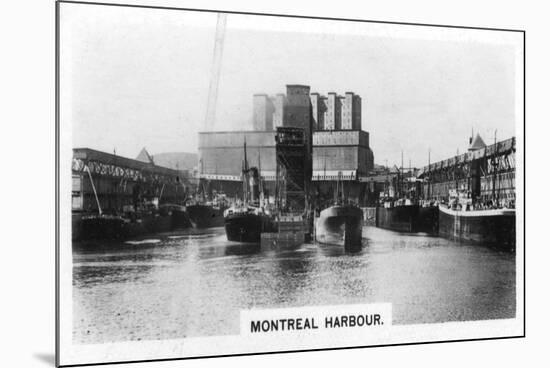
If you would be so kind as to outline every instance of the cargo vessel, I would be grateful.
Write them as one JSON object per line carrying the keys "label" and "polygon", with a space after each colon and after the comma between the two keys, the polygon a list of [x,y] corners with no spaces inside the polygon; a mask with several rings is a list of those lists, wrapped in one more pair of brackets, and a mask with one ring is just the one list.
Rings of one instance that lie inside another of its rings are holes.
{"label": "cargo vessel", "polygon": [[471,198],[467,192],[457,191],[451,190],[449,196],[449,205],[439,204],[439,235],[456,240],[488,245],[506,251],[515,251],[516,237],[516,223],[515,208],[498,207],[492,204],[486,206],[474,205]]}
{"label": "cargo vessel", "polygon": [[351,204],[336,204],[321,211],[315,225],[315,238],[319,243],[341,245],[347,250],[360,249],[362,238],[362,228],[363,214],[360,208]]}
{"label": "cargo vessel", "polygon": [[396,189],[393,196],[388,196],[381,198],[380,204],[377,208],[376,217],[376,226],[384,229],[401,232],[409,232],[414,233],[421,232],[431,234],[437,234],[438,230],[438,213],[437,206],[432,202],[428,200],[422,200],[421,189],[420,191],[421,182],[417,178],[414,171],[410,165],[408,171],[403,168],[403,153],[402,151],[401,166],[398,170]]}
{"label": "cargo vessel", "polygon": [[431,234],[437,234],[438,230],[438,207],[432,204],[419,204],[407,199],[401,199],[394,202],[387,201],[377,209],[376,220],[376,226],[385,229],[402,232],[423,232]]}
{"label": "cargo vessel", "polygon": [[376,220],[376,226],[385,229],[404,232],[416,232],[416,224],[420,207],[416,204],[414,204],[409,200],[400,199],[394,202],[392,201],[387,201],[383,202],[383,205],[378,208]]}
{"label": "cargo vessel", "polygon": [[[141,235],[172,231],[175,227],[174,216],[182,211],[183,207],[178,205],[158,205],[158,198],[154,198],[150,201],[145,201],[138,206],[132,205],[124,205],[120,211],[103,211],[99,202],[96,197],[98,212],[73,212],[72,217],[72,240],[123,240]],[[185,227],[185,223],[181,223],[179,227]]]}
{"label": "cargo vessel", "polygon": [[462,240],[466,241],[491,245],[503,250],[511,251],[515,251],[515,240],[516,236],[515,231],[515,209],[497,209],[475,210],[468,211],[464,210],[454,210],[441,205],[439,208],[439,229],[440,235],[457,240]]}
{"label": "cargo vessel", "polygon": [[226,236],[229,241],[233,241],[249,243],[261,243],[261,232],[270,232],[274,231],[274,220],[270,213],[263,207],[263,202],[260,190],[260,178],[259,169],[255,167],[248,167],[246,148],[246,140],[244,146],[244,157],[242,170],[243,186],[243,199],[241,203],[236,203],[224,211],[223,217]]}
{"label": "cargo vessel", "polygon": [[190,222],[188,214],[185,205],[173,204],[168,203],[159,206],[159,213],[162,215],[171,217],[171,230],[175,230],[188,228],[192,226]]}
{"label": "cargo vessel", "polygon": [[124,216],[111,214],[87,214],[81,215],[77,221],[73,221],[73,239],[76,240],[123,240],[134,237],[149,234],[167,232],[173,230],[173,217],[171,213],[149,212],[150,213],[125,214]]}
{"label": "cargo vessel", "polygon": [[117,215],[95,214],[87,214],[80,217],[79,222],[73,225],[73,239],[78,240],[88,240],[111,239],[125,239],[128,235],[128,226],[129,220]]}
{"label": "cargo vessel", "polygon": [[348,251],[355,251],[361,249],[362,241],[363,211],[353,203],[346,201],[343,186],[341,182],[341,173],[339,173],[333,204],[320,211],[319,215],[315,221],[315,238],[319,243],[341,245]]}
{"label": "cargo vessel", "polygon": [[514,168],[513,162],[507,155],[515,153],[513,139],[506,144],[497,144],[496,131],[495,132],[494,145],[487,148],[478,134],[474,140],[472,132],[469,150],[481,158],[471,164],[465,180],[459,183],[459,168],[454,167],[456,177],[455,188],[448,190],[448,200],[439,205],[439,235],[456,240],[482,244],[505,251],[515,251],[516,243],[516,224],[515,193],[509,190],[510,178],[514,178],[513,172]]}
{"label": "cargo vessel", "polygon": [[242,205],[237,205],[229,207],[225,212],[224,217],[226,236],[229,241],[233,241],[251,243],[260,243],[261,239],[261,234],[264,232],[273,232],[273,220],[269,214],[265,212],[263,208],[259,207]]}
{"label": "cargo vessel", "polygon": [[190,204],[186,206],[186,210],[191,224],[193,228],[204,228],[219,227],[224,226],[224,212],[227,206],[223,204],[216,204],[205,202],[207,203],[196,203]]}

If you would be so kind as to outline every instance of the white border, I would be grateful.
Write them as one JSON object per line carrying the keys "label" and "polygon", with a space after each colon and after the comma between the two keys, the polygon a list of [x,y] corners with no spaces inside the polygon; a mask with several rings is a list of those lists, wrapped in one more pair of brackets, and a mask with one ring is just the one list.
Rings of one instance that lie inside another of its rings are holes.
{"label": "white border", "polygon": [[[60,77],[60,174],[60,255],[60,361],[62,365],[112,361],[162,359],[200,356],[326,348],[469,339],[515,336],[523,335],[523,291],[524,258],[523,245],[523,216],[518,216],[517,228],[516,279],[516,319],[504,320],[397,326],[391,328],[391,335],[342,334],[337,332],[325,338],[307,340],[292,338],[282,341],[265,336],[252,339],[231,336],[93,345],[72,345],[72,274],[70,193],[71,189],[70,175],[72,154],[71,113],[66,107],[71,105],[71,82],[62,75],[70,75],[70,70],[65,69],[68,64],[63,62],[71,58],[70,49],[63,49],[63,44],[68,44],[69,34],[64,34],[61,22]],[[518,33],[449,28],[431,28],[384,24],[339,22],[331,32],[348,31],[366,28],[372,29],[372,35],[387,35],[390,29],[392,37],[396,37],[395,27],[402,27],[403,37],[415,37],[431,39],[460,40],[510,44],[516,47],[516,123],[517,135],[516,172],[517,214],[524,214],[523,118],[523,34]],[[314,25],[321,21],[325,27],[327,21],[285,18],[284,26],[297,21],[296,32],[308,28],[307,24]],[[243,16],[242,27],[259,26],[275,28],[280,25],[275,17],[267,21],[245,23],[251,16]],[[154,5],[183,6],[182,2],[168,1],[140,1],[135,3]],[[61,17],[65,4],[61,4]]]}

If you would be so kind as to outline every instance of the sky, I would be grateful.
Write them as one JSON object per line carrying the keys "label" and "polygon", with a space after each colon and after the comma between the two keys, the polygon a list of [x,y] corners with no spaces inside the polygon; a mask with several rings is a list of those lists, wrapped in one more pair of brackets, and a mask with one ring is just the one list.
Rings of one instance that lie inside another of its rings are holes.
{"label": "sky", "polygon": [[[252,95],[256,93],[285,93],[285,84],[305,84],[311,86],[311,91],[320,93],[353,91],[362,97],[362,128],[370,133],[370,144],[377,164],[400,164],[403,150],[405,165],[422,166],[427,164],[429,150],[432,163],[466,150],[472,129],[488,143],[493,141],[496,129],[498,141],[514,136],[521,114],[520,96],[518,40],[521,35],[503,32],[329,21],[237,15],[229,15],[227,19],[214,130],[244,130],[252,128]],[[214,13],[93,6],[63,3],[61,9],[61,35],[60,62],[62,127],[71,127],[73,147],[87,147],[134,158],[144,146],[152,154],[177,151],[197,152],[198,131],[204,131],[207,101],[212,66],[216,19]]]}

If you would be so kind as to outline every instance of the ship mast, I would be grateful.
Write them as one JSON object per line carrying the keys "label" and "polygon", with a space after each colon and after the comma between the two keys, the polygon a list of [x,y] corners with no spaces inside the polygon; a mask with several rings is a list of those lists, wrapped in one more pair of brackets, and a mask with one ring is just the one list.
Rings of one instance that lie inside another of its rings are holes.
{"label": "ship mast", "polygon": [[338,204],[339,192],[340,173],[340,171],[338,171],[336,187],[336,191],[334,193],[334,205],[336,205]]}
{"label": "ship mast", "polygon": [[493,202],[494,200],[496,206],[498,206],[498,196],[496,193],[496,184],[497,168],[498,164],[497,159],[497,131],[495,128],[494,141],[494,149],[493,156],[491,160],[491,162],[493,169],[493,179],[492,192]]}
{"label": "ship mast", "polygon": [[[279,179],[280,173],[278,159],[278,154],[276,151],[276,162],[275,185],[275,203],[277,215],[280,215],[280,177]],[[276,139],[278,143],[278,135],[276,135]]]}
{"label": "ship mast", "polygon": [[430,200],[430,194],[431,176],[431,166],[430,168],[431,162],[431,150],[429,147],[428,154],[428,185],[427,196],[427,200]]}
{"label": "ship mast", "polygon": [[459,187],[458,170],[459,150],[457,147],[457,150],[455,162],[455,167],[454,171],[455,179],[455,186],[457,198],[458,198]]}
{"label": "ship mast", "polygon": [[342,178],[341,181],[342,179],[341,184],[341,199],[343,205],[345,201],[345,191],[344,182]]}
{"label": "ship mast", "polygon": [[411,159],[409,159],[409,171],[407,177],[408,175],[407,186],[407,196],[411,191],[410,186],[411,188],[412,174],[412,170]]}
{"label": "ship mast", "polygon": [[399,197],[403,197],[403,178],[404,174],[403,169],[403,150],[401,150],[401,168],[399,171],[399,179],[400,177],[399,184]]}
{"label": "ship mast", "polygon": [[248,205],[248,171],[249,173],[248,166],[247,157],[246,142],[246,138],[245,136],[244,143],[244,156],[242,172],[243,178],[243,200],[245,205]]}
{"label": "ship mast", "polygon": [[[323,182],[326,182],[327,178],[326,177],[326,153],[325,151],[323,156],[324,158],[323,179]],[[325,201],[323,198],[322,203],[323,207],[325,205]],[[318,185],[318,189],[320,193],[320,191],[319,184]],[[319,205],[318,203],[317,205]]]}
{"label": "ship mast", "polygon": [[261,169],[261,151],[259,147],[258,149],[258,176],[259,184],[258,182],[259,190],[259,204],[261,208],[264,200],[264,198],[263,187]]}

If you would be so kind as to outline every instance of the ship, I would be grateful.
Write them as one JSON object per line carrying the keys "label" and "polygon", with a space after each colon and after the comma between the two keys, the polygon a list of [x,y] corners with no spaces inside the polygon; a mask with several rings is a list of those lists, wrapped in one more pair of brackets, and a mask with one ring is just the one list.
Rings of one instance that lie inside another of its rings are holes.
{"label": "ship", "polygon": [[96,192],[94,183],[88,168],[86,167],[92,188],[93,188],[97,208],[97,212],[89,212],[75,213],[73,210],[72,223],[72,236],[73,240],[85,241],[92,240],[124,240],[130,238],[147,234],[156,233],[167,232],[173,229],[174,225],[174,209],[181,209],[183,206],[171,205],[163,205],[159,206],[159,197],[154,197],[147,200],[137,201],[131,205],[124,205],[120,211],[103,211]]}
{"label": "ship", "polygon": [[[500,194],[503,177],[502,172],[506,173],[513,169],[508,160],[503,160],[499,154],[500,149],[507,149],[505,145],[498,144],[495,130],[494,145],[489,149],[478,134],[474,140],[472,131],[469,151],[484,150],[478,155],[484,159],[473,162],[468,173],[467,180],[460,183],[456,180],[455,188],[448,190],[448,202],[439,204],[439,235],[455,240],[486,245],[504,251],[515,252],[516,242],[516,221],[515,196],[511,192]],[[485,193],[482,193],[481,182],[481,175],[485,175]],[[513,150],[513,140],[508,149]],[[486,190],[490,188],[491,194]]]}
{"label": "ship", "polygon": [[73,240],[122,240],[148,234],[153,234],[167,232],[173,230],[173,215],[169,213],[163,213],[160,211],[148,211],[150,212],[126,213],[123,215],[99,213],[83,214],[79,219],[77,223],[73,223]]}
{"label": "ship", "polygon": [[224,223],[227,239],[230,241],[249,243],[260,243],[261,239],[261,234],[264,232],[270,232],[274,231],[273,226],[273,221],[270,215],[264,211],[264,209],[260,207],[244,205],[234,205],[227,209],[224,214]]}
{"label": "ship", "polygon": [[345,200],[343,188],[340,184],[340,175],[339,173],[334,203],[326,208],[320,211],[319,215],[315,222],[315,238],[317,242],[325,244],[341,245],[348,251],[355,251],[361,249],[362,241],[363,212],[358,206]]}
{"label": "ship", "polygon": [[262,199],[260,195],[260,178],[259,169],[255,167],[248,167],[246,148],[246,140],[244,143],[244,157],[242,170],[243,186],[243,198],[242,202],[234,204],[225,210],[223,217],[225,230],[227,238],[230,241],[249,243],[261,243],[261,232],[270,232],[274,231],[274,221],[272,216],[262,205]]}
{"label": "ship", "polygon": [[202,189],[197,195],[186,202],[186,212],[190,223],[193,228],[205,228],[220,227],[224,226],[224,212],[228,207],[228,201],[224,193],[214,191],[207,196],[206,182],[201,181],[201,187]]}
{"label": "ship", "polygon": [[439,217],[438,206],[433,202],[429,201],[425,201],[419,205],[418,219],[416,223],[416,228],[418,232],[424,232],[433,235],[437,235],[439,231]]}
{"label": "ship", "polygon": [[192,226],[189,219],[186,208],[184,205],[170,203],[164,204],[159,206],[159,210],[160,214],[165,215],[171,216],[171,230],[175,230],[188,228]]}
{"label": "ship", "polygon": [[438,207],[430,203],[421,204],[409,199],[402,198],[395,201],[386,201],[377,209],[376,220],[376,226],[384,229],[401,232],[423,232],[431,234],[437,234],[438,230]]}
{"label": "ship", "polygon": [[198,202],[186,205],[186,211],[190,222],[193,228],[207,228],[224,226],[224,212],[228,207],[222,203],[214,203],[208,202],[202,203]]}
{"label": "ship", "polygon": [[334,205],[324,209],[320,212],[319,216],[316,220],[315,233],[315,238],[319,243],[341,245],[347,250],[353,250],[361,247],[362,235],[362,220],[363,216],[362,211],[359,207],[349,204],[343,204],[341,205]]}
{"label": "ship", "polygon": [[73,223],[73,238],[76,240],[88,240],[111,239],[125,239],[128,235],[128,220],[124,219],[122,216],[99,213],[100,214],[86,214],[80,217],[80,221],[76,227]]}
{"label": "ship", "polygon": [[413,170],[410,166],[408,172],[404,171],[402,161],[397,178],[397,193],[395,198],[386,197],[382,199],[376,213],[376,226],[384,229],[401,232],[437,234],[438,230],[438,210],[435,203],[425,200],[421,200],[419,194],[419,183],[417,179],[413,174]]}
{"label": "ship", "polygon": [[378,208],[376,222],[376,226],[384,229],[403,232],[414,232],[416,229],[416,219],[418,218],[419,206],[406,199],[399,199],[395,201],[387,201],[383,202],[383,205]]}
{"label": "ship", "polygon": [[515,208],[499,208],[495,205],[483,206],[475,206],[467,192],[451,190],[449,196],[449,205],[439,204],[439,235],[455,240],[483,244],[507,251],[515,251],[516,237],[515,233],[516,223]]}

